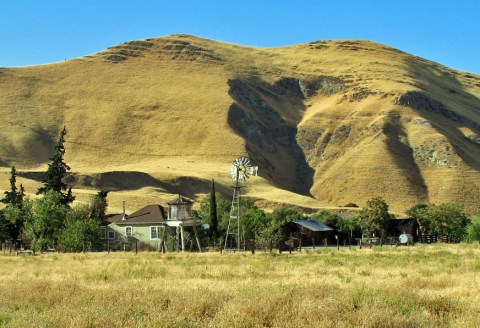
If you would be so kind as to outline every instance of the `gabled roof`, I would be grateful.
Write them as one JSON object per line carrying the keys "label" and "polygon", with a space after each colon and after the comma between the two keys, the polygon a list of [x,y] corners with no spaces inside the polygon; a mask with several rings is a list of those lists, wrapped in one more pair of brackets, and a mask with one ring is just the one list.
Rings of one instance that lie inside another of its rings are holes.
{"label": "gabled roof", "polygon": [[297,220],[292,222],[299,225],[300,225],[312,231],[316,232],[333,231],[334,229],[316,220],[308,219],[304,220]]}
{"label": "gabled roof", "polygon": [[190,205],[194,203],[193,201],[187,198],[180,195],[178,197],[172,200],[167,203],[169,205],[179,205],[190,204]]}
{"label": "gabled roof", "polygon": [[156,204],[154,205],[149,205],[129,215],[126,215],[126,219],[122,221],[123,217],[123,214],[119,214],[105,218],[108,223],[124,224],[126,225],[137,224],[158,224],[162,223],[166,220],[166,216],[164,208],[160,205]]}

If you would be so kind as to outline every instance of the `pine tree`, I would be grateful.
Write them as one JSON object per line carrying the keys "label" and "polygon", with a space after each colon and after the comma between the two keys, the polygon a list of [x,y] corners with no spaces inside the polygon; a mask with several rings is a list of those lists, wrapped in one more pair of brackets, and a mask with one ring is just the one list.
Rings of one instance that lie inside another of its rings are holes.
{"label": "pine tree", "polygon": [[20,189],[21,190],[17,191],[16,182],[16,176],[17,178],[16,170],[14,166],[13,165],[11,169],[10,186],[10,191],[6,191],[5,193],[5,197],[1,200],[0,201],[5,204],[10,204],[16,206],[21,206],[24,194],[24,189],[22,185],[21,184]]}
{"label": "pine tree", "polygon": [[55,147],[55,152],[54,157],[50,158],[51,162],[48,166],[47,172],[45,173],[44,186],[38,189],[37,194],[46,194],[47,191],[52,190],[62,194],[62,197],[60,201],[61,204],[66,205],[72,203],[75,198],[72,194],[71,188],[67,189],[67,185],[63,181],[65,177],[67,172],[71,169],[64,161],[63,157],[65,153],[64,143],[65,141],[65,136],[67,132],[65,126],[61,133],[60,137],[56,146]]}
{"label": "pine tree", "polygon": [[16,180],[17,174],[14,165],[11,170],[10,185],[10,191],[5,191],[5,197],[0,201],[6,205],[2,221],[3,230],[8,232],[10,239],[14,241],[17,241],[24,226],[24,222],[26,214],[23,207],[24,191],[23,185],[20,185],[20,187],[18,190],[16,184]]}
{"label": "pine tree", "polygon": [[215,184],[213,179],[212,182],[212,186],[210,198],[210,221],[211,225],[210,230],[211,230],[214,244],[215,246],[215,241],[217,236],[218,230],[218,223],[217,206],[215,190]]}

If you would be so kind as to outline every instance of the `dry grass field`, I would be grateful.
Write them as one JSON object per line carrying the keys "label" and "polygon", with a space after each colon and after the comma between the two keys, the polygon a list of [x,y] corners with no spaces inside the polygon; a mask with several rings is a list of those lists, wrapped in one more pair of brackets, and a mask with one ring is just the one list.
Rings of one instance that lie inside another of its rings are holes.
{"label": "dry grass field", "polygon": [[383,196],[393,211],[402,212],[417,203],[462,202],[470,214],[477,214],[480,193],[480,76],[450,69],[381,44],[365,41],[323,41],[278,48],[245,47],[186,35],[173,35],[164,37],[123,43],[99,53],[54,64],[19,68],[0,68],[0,179],[0,193],[8,187],[7,173],[11,164],[26,173],[24,180],[28,193],[34,194],[39,178],[35,173],[45,170],[60,129],[67,127],[66,160],[73,172],[72,184],[81,202],[101,188],[110,188],[110,209],[117,212],[125,199],[131,211],[152,203],[163,203],[178,192],[198,200],[207,192],[212,178],[225,190],[232,183],[229,174],[230,164],[239,155],[248,155],[260,168],[260,177],[250,180],[248,194],[269,204],[290,204],[312,208],[343,205],[353,202],[361,206],[374,196]]}
{"label": "dry grass field", "polygon": [[480,327],[480,247],[476,245],[444,245],[440,244],[366,249],[323,249],[292,254],[242,253],[233,254],[121,253],[51,254],[15,256],[0,255],[0,326],[9,327]]}

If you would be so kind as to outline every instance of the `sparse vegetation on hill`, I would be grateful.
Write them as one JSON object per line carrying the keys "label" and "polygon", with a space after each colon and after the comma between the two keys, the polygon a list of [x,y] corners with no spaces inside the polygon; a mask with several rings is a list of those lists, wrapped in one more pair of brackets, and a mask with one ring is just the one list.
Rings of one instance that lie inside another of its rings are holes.
{"label": "sparse vegetation on hill", "polygon": [[[179,192],[199,200],[208,192],[211,179],[215,179],[218,189],[227,192],[230,184],[229,165],[239,155],[246,155],[258,165],[260,176],[249,181],[249,195],[267,204],[291,204],[316,210],[354,202],[362,207],[374,195],[381,195],[394,212],[403,212],[414,204],[461,202],[469,214],[477,214],[480,195],[480,76],[457,71],[377,43],[365,41],[327,41],[270,49],[239,46],[185,35],[175,35],[161,38],[127,42],[96,54],[55,64],[21,68],[0,69],[0,114],[4,123],[0,135],[0,173],[6,174],[14,164],[27,190],[41,187],[36,172],[44,172],[59,131],[65,126],[69,127],[68,152],[65,159],[74,169],[70,176],[78,200],[85,202],[100,189],[111,189],[109,196],[112,210],[119,210],[123,200],[134,210],[151,203],[163,203]],[[0,189],[7,190],[8,186],[1,177]]]}

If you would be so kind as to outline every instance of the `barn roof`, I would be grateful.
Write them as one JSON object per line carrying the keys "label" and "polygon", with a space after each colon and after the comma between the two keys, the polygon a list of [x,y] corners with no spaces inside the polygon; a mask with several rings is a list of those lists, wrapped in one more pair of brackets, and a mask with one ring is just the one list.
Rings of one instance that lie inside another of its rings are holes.
{"label": "barn roof", "polygon": [[156,204],[154,205],[149,205],[129,215],[126,215],[126,219],[123,221],[123,214],[119,214],[105,218],[108,223],[124,224],[126,225],[137,224],[151,224],[162,223],[166,220],[165,209],[160,205]]}
{"label": "barn roof", "polygon": [[334,229],[316,220],[308,219],[304,220],[297,220],[292,222],[299,225],[300,225],[312,231],[317,232],[333,231]]}

